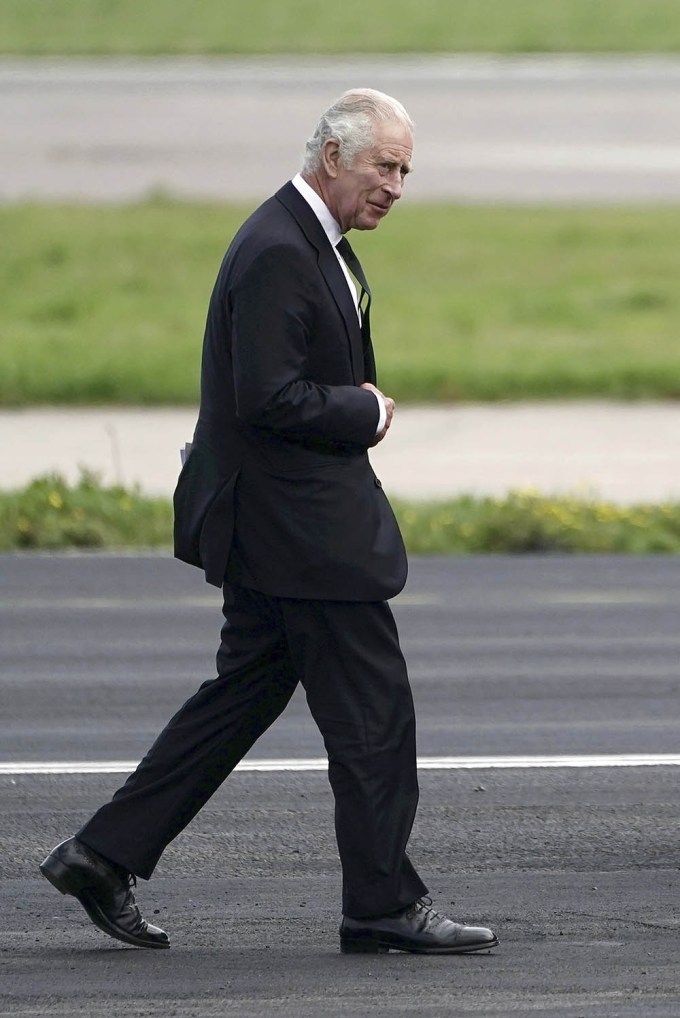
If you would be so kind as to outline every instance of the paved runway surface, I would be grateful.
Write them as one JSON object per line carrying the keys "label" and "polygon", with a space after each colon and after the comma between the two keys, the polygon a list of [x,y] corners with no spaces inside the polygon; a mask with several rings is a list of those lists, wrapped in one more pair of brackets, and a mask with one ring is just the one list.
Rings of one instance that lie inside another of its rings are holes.
{"label": "paved runway surface", "polygon": [[[113,943],[88,925],[75,901],[61,897],[35,874],[37,861],[118,787],[120,774],[11,774],[11,761],[107,761],[138,758],[167,716],[212,670],[220,617],[218,592],[205,587],[198,573],[163,556],[0,556],[0,735],[5,772],[0,774],[2,909],[0,920],[0,1015],[264,1015],[315,1018],[319,1015],[584,1016],[677,1018],[680,1011],[680,926],[678,884],[678,767],[666,766],[422,770],[420,809],[410,849],[438,904],[461,919],[484,921],[498,929],[502,945],[493,955],[430,959],[393,955],[373,959],[341,957],[337,944],[339,877],[332,828],[332,802],[323,772],[236,772],[165,856],[153,881],[138,890],[144,911],[172,934],[171,952],[141,952]],[[668,558],[525,558],[415,559],[406,593],[394,603],[417,700],[420,754],[434,756],[609,754],[678,753],[678,563]],[[322,746],[299,697],[252,753],[261,759],[319,757]]]}
{"label": "paved runway surface", "polygon": [[417,122],[415,172],[406,189],[415,200],[442,198],[469,201],[677,201],[680,196],[680,61],[673,58],[489,57],[366,57],[359,58],[27,60],[0,60],[0,135],[3,149],[0,200],[129,200],[159,189],[186,196],[257,199],[267,195],[298,169],[303,145],[320,111],[343,89],[365,84],[397,94]]}

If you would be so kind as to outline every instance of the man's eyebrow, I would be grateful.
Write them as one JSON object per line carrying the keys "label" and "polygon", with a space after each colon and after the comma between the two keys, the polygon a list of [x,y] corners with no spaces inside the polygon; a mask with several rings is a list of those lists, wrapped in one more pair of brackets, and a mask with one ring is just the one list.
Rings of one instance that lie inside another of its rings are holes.
{"label": "man's eyebrow", "polygon": [[386,165],[394,166],[398,166],[403,173],[406,174],[412,172],[412,165],[408,162],[403,162],[398,159],[394,159],[387,157],[383,159],[382,158],[381,162]]}

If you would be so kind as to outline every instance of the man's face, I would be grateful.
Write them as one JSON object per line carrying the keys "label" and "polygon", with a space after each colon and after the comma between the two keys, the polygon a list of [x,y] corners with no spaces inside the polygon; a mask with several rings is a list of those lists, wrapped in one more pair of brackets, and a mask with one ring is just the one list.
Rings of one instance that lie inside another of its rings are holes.
{"label": "man's face", "polygon": [[368,230],[375,229],[401,194],[405,176],[411,169],[413,138],[407,126],[396,121],[389,123],[380,123],[376,125],[373,145],[357,155],[351,167],[347,168],[340,161],[336,143],[327,142],[326,165],[329,174],[326,199],[329,209],[345,234],[349,229]]}

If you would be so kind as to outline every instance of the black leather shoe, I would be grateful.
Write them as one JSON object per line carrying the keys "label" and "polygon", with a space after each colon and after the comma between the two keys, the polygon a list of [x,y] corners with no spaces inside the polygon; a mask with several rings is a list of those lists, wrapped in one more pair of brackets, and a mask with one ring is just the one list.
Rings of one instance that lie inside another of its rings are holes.
{"label": "black leather shoe", "polygon": [[94,924],[105,933],[121,941],[141,947],[154,948],[170,948],[169,939],[163,930],[146,922],[142,917],[133,894],[132,885],[136,883],[134,876],[115,864],[107,860],[73,836],[59,845],[50,853],[40,866],[40,872],[63,894],[70,894],[77,898]]}
{"label": "black leather shoe", "polygon": [[340,928],[341,952],[346,953],[386,953],[389,949],[426,954],[450,954],[467,953],[496,947],[499,942],[495,934],[487,928],[463,925],[449,920],[432,908],[429,899],[420,899],[411,906],[397,914],[368,919],[343,918]]}

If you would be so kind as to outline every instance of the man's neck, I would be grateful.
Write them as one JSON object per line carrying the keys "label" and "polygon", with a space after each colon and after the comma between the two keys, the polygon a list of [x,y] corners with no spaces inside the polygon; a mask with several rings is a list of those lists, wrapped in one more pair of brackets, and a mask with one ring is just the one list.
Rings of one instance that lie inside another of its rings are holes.
{"label": "man's neck", "polygon": [[321,175],[312,171],[299,172],[302,178],[314,191],[322,201],[333,217],[337,221],[330,198],[327,190],[324,186],[324,182]]}
{"label": "man's neck", "polygon": [[300,175],[305,182],[309,185],[324,202],[328,207],[321,183],[317,174],[309,172],[301,171]]}
{"label": "man's neck", "polygon": [[309,205],[321,224],[328,237],[331,244],[335,247],[342,235],[341,230],[331,211],[318,187],[318,179],[315,175],[298,173],[292,181]]}

